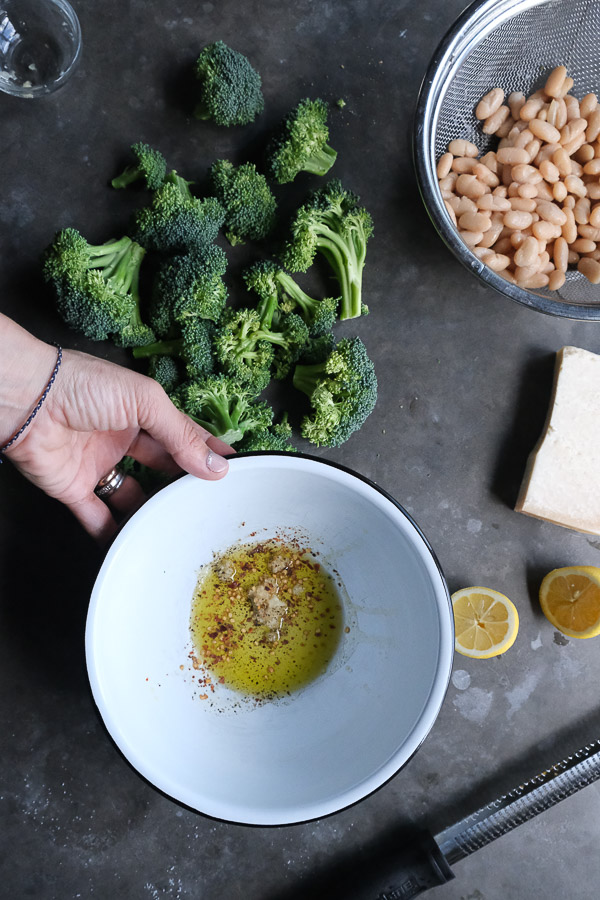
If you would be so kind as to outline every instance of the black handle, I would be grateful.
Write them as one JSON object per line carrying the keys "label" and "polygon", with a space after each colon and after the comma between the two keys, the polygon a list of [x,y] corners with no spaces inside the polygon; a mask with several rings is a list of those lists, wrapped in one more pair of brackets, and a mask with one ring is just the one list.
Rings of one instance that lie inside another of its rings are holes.
{"label": "black handle", "polygon": [[332,900],[408,900],[438,885],[444,884],[453,879],[454,875],[441,850],[430,833],[422,832],[401,848],[387,849],[385,854],[375,854],[367,860],[363,859],[352,868],[352,872],[334,886],[326,895]]}

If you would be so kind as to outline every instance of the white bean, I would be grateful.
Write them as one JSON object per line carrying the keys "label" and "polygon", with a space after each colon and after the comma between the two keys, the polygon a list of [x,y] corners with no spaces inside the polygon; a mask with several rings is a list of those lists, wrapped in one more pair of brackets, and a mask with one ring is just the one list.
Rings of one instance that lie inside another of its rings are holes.
{"label": "white bean", "polygon": [[558,143],[560,140],[562,132],[558,130],[555,126],[546,121],[542,121],[534,117],[529,123],[528,127],[534,136],[549,143]]}
{"label": "white bean", "polygon": [[504,98],[504,91],[500,88],[494,88],[482,97],[475,110],[475,117],[483,121],[496,112],[503,102]]}
{"label": "white bean", "polygon": [[504,123],[510,114],[510,109],[506,106],[501,106],[491,115],[485,119],[482,129],[485,134],[495,134],[503,123]]}
{"label": "white bean", "polygon": [[437,167],[437,175],[439,179],[445,178],[449,173],[451,169],[453,160],[453,155],[448,152],[441,156],[438,162]]}
{"label": "white bean", "polygon": [[453,156],[460,157],[466,156],[469,157],[475,157],[478,155],[479,151],[476,145],[469,141],[464,139],[455,139],[450,142],[448,146],[448,150]]}
{"label": "white bean", "polygon": [[548,77],[544,86],[544,90],[547,95],[551,97],[560,97],[567,75],[567,68],[561,65],[554,68]]}
{"label": "white bean", "polygon": [[578,261],[577,265],[578,271],[586,277],[592,284],[600,284],[600,262],[590,258],[583,258]]}

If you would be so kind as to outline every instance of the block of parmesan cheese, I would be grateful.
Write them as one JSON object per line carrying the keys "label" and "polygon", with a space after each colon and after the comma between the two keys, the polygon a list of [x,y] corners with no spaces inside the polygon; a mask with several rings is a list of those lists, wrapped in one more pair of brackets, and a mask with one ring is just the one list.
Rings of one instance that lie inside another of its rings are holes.
{"label": "block of parmesan cheese", "polygon": [[600,356],[591,352],[567,345],[557,353],[552,396],[544,430],[529,458],[515,509],[520,512],[575,530],[600,535]]}

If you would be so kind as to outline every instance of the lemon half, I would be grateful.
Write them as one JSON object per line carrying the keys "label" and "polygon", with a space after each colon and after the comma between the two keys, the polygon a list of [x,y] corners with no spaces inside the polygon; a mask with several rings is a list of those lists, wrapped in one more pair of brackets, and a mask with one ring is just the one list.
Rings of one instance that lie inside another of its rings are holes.
{"label": "lemon half", "polygon": [[577,638],[588,638],[600,635],[600,568],[583,566],[557,568],[548,573],[543,580],[540,587],[539,596],[541,607],[544,614],[554,627],[565,635]]}
{"label": "lemon half", "polygon": [[489,658],[502,654],[512,646],[518,633],[519,619],[516,607],[506,596],[497,591],[483,587],[467,587],[453,593],[451,597],[453,607],[455,627],[455,650],[463,655],[474,658]]}

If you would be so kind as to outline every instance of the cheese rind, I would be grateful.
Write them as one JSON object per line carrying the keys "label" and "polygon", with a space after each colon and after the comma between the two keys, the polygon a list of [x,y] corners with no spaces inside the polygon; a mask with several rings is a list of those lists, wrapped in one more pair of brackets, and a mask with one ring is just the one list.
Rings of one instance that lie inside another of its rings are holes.
{"label": "cheese rind", "polygon": [[552,396],[544,430],[529,458],[515,509],[520,512],[586,533],[600,535],[600,356],[580,348],[565,346],[557,353]]}

